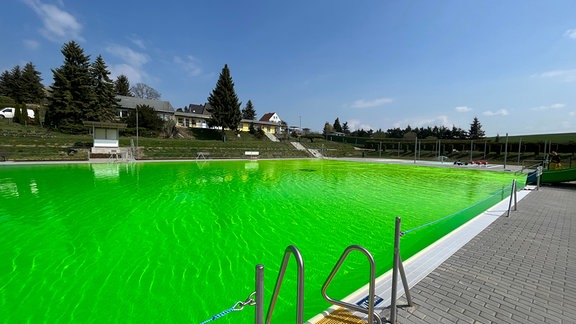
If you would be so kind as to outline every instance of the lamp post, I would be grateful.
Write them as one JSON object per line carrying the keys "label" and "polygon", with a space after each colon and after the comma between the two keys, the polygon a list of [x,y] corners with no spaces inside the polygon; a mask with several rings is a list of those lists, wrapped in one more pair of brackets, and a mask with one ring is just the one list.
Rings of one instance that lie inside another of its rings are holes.
{"label": "lamp post", "polygon": [[136,151],[138,151],[139,143],[139,137],[138,120],[138,106],[136,106]]}

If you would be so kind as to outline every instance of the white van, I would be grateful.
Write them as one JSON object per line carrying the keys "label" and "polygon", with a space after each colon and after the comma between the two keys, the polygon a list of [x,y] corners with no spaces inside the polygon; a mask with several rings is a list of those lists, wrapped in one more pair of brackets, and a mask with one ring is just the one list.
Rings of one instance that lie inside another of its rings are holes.
{"label": "white van", "polygon": [[[15,108],[11,107],[7,107],[0,110],[0,118],[14,118],[15,110]],[[30,109],[27,109],[28,115],[29,118],[32,119],[35,117],[34,110]]]}

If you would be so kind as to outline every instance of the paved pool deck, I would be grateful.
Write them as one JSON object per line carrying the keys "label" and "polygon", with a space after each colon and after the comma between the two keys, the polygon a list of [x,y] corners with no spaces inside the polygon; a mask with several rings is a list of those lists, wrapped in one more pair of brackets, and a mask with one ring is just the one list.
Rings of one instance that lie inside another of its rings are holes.
{"label": "paved pool deck", "polygon": [[[542,186],[539,191],[534,191],[518,202],[518,210],[511,213],[510,217],[502,215],[409,290],[415,306],[398,308],[397,323],[576,323],[576,182],[555,186]],[[402,296],[397,305],[406,305],[406,300]]]}

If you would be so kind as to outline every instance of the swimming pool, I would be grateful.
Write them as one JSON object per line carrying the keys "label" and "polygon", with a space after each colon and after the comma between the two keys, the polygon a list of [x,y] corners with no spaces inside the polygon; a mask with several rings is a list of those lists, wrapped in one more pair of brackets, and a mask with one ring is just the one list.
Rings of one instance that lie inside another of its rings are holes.
{"label": "swimming pool", "polygon": [[[266,301],[268,305],[285,248],[293,244],[300,249],[306,266],[305,318],[310,318],[330,306],[321,299],[320,288],[344,249],[351,244],[363,245],[374,254],[379,275],[391,267],[391,250],[395,216],[402,217],[403,228],[409,229],[455,213],[446,220],[412,233],[402,244],[402,254],[405,259],[495,203],[485,199],[511,184],[514,175],[509,173],[322,160],[289,160],[285,161],[233,161],[5,166],[0,167],[0,317],[8,322],[97,322],[116,323],[185,322],[198,323],[246,298],[254,289],[254,266],[264,263]],[[344,297],[366,283],[365,258],[351,255],[331,285],[331,297]],[[295,322],[295,264],[291,261],[274,315],[275,322]],[[241,323],[253,321],[254,310],[250,309],[220,318],[217,323]],[[462,213],[454,214],[480,201],[484,202]]]}

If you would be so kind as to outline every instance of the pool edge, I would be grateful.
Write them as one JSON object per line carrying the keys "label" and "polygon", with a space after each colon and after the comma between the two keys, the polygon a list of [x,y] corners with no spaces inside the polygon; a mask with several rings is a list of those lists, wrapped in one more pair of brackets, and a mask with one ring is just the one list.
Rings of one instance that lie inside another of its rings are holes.
{"label": "pool edge", "polygon": [[[472,239],[496,220],[507,212],[510,198],[508,197],[454,230],[422,250],[403,262],[405,270],[409,288],[413,287]],[[375,295],[383,299],[375,308],[375,313],[380,314],[389,308],[391,301],[391,292],[392,270],[389,270],[376,279],[376,284]],[[356,304],[367,298],[369,289],[368,283],[342,300],[347,303]],[[314,324],[325,318],[341,307],[333,305],[324,311],[305,322],[307,324]],[[532,190],[527,187],[525,189],[517,192],[517,201],[519,201],[528,195]],[[400,281],[397,285],[397,298],[401,297],[404,293],[403,285]],[[355,316],[363,320],[367,320],[367,315],[359,312],[352,312]]]}

